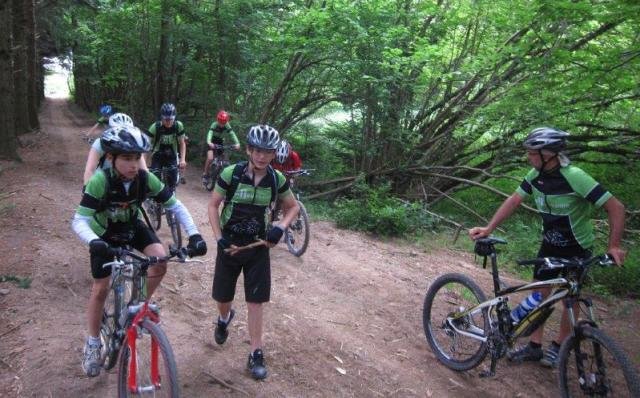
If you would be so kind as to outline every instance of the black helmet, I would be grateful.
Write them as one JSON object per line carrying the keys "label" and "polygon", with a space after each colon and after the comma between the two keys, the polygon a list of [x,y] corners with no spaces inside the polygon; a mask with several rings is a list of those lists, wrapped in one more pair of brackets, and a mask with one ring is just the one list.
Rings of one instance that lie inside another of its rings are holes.
{"label": "black helmet", "polygon": [[265,125],[256,125],[252,126],[247,134],[247,145],[253,147],[269,150],[276,150],[278,146],[280,140],[278,131],[272,127]]}
{"label": "black helmet", "polygon": [[556,153],[562,151],[566,148],[566,140],[570,133],[548,127],[541,127],[532,130],[524,141],[523,145],[526,149],[535,150],[540,150],[545,149]]}
{"label": "black helmet", "polygon": [[161,107],[160,113],[162,118],[175,118],[176,114],[177,114],[175,105],[171,103],[163,103]]}
{"label": "black helmet", "polygon": [[147,152],[151,149],[151,145],[147,136],[141,132],[139,128],[131,125],[118,125],[113,127],[106,129],[102,134],[100,143],[104,151],[115,155],[120,154],[143,153]]}

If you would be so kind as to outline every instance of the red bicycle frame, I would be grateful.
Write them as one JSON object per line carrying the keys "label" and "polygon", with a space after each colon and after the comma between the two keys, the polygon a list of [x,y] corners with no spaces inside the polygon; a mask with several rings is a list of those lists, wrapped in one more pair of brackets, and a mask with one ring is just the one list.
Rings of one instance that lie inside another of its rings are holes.
{"label": "red bicycle frame", "polygon": [[[136,382],[137,370],[137,360],[136,345],[138,330],[138,326],[142,324],[143,320],[147,318],[155,323],[159,323],[159,315],[150,309],[147,300],[136,314],[133,320],[127,330],[127,344],[130,354],[128,367],[129,371],[128,376],[128,387],[130,392],[134,393],[138,393],[138,387]],[[151,349],[151,380],[155,388],[160,387],[160,381],[158,357],[158,343],[152,334]]]}

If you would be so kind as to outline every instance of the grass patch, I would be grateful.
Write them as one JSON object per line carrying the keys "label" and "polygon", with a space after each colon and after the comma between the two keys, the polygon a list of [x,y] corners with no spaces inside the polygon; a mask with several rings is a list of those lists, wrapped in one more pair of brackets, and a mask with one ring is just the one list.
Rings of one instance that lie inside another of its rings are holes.
{"label": "grass patch", "polygon": [[15,284],[20,288],[24,289],[28,289],[31,287],[32,279],[28,277],[20,277],[13,275],[0,275],[0,283],[3,282],[11,282]]}

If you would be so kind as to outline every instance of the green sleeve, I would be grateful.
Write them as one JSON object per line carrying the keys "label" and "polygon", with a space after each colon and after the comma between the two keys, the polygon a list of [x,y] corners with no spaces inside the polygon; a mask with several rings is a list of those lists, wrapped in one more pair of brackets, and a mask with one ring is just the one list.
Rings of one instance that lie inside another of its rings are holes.
{"label": "green sleeve", "polygon": [[[154,197],[158,195],[164,188],[164,184],[159,180],[155,174],[148,172],[147,175],[147,184],[150,196]],[[166,207],[171,206],[176,203],[176,198],[174,193],[162,204]]]}
{"label": "green sleeve", "polygon": [[575,192],[585,199],[591,200],[596,207],[600,207],[613,196],[610,192],[604,190],[600,184],[588,174],[580,168],[573,166],[569,166],[561,169],[561,171]]}
{"label": "green sleeve", "polygon": [[[95,199],[99,201],[105,197],[106,180],[106,176],[103,169],[98,169],[92,176],[87,183],[85,190],[85,195],[88,195]],[[89,207],[83,206],[82,203],[77,209],[77,214],[84,216],[94,216],[96,209]]]}
{"label": "green sleeve", "polygon": [[532,188],[531,181],[537,177],[538,171],[533,167],[526,175],[521,183],[516,190],[515,193],[519,195],[522,199],[529,197],[532,193]]}
{"label": "green sleeve", "polygon": [[229,128],[229,130],[228,131],[230,140],[233,144],[234,145],[238,145],[240,144],[236,134],[232,128],[227,124],[227,125]]}
{"label": "green sleeve", "polygon": [[176,121],[177,129],[178,131],[177,135],[178,139],[184,139],[186,133],[185,132],[184,126],[182,122],[180,121]]}
{"label": "green sleeve", "polygon": [[210,129],[207,133],[206,138],[206,142],[207,144],[211,144],[212,143],[211,140],[213,135],[213,131]]}
{"label": "green sleeve", "polygon": [[217,192],[223,196],[226,196],[226,192],[231,182],[234,169],[236,164],[225,167],[220,174],[220,178],[223,180],[224,186],[221,186],[217,181],[213,191]]}
{"label": "green sleeve", "polygon": [[153,122],[148,129],[149,135],[153,137],[156,133],[156,122]]}
{"label": "green sleeve", "polygon": [[276,170],[274,170],[276,174],[277,181],[277,185],[278,199],[281,200],[293,195],[293,193],[291,190],[286,178],[280,171]]}

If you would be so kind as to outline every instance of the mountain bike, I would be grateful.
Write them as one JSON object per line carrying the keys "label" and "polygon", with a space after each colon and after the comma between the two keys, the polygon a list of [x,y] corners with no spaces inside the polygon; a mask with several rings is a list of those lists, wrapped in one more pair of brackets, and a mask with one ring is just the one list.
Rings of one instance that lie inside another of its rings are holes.
{"label": "mountain bike", "polygon": [[[310,238],[310,226],[308,214],[304,205],[300,200],[299,192],[294,191],[294,180],[290,177],[305,176],[310,175],[310,170],[305,169],[290,171],[284,171],[283,174],[289,179],[290,187],[293,191],[300,209],[297,217],[289,226],[285,231],[284,235],[284,239],[287,245],[289,252],[295,256],[299,257],[303,255],[308,246]],[[282,210],[277,206],[272,213],[272,222],[282,218]]]}
{"label": "mountain bike", "polygon": [[[176,248],[182,247],[182,230],[174,212],[170,210],[164,209],[163,205],[152,198],[148,198],[144,201],[143,205],[151,223],[151,227],[156,230],[160,229],[162,222],[162,215],[165,215],[167,224],[171,232],[172,239]],[[172,172],[178,169],[178,166],[174,165],[175,166],[163,166],[159,173],[161,181],[167,186],[168,178]],[[184,183],[179,174],[176,182]]]}
{"label": "mountain bike", "polygon": [[229,149],[234,149],[235,145],[226,145],[210,144],[208,147],[214,151],[214,157],[209,166],[207,171],[208,179],[203,181],[203,187],[208,191],[212,191],[215,186],[219,174],[224,168],[231,163],[225,158],[224,154],[224,150]]}
{"label": "mountain bike", "polygon": [[[519,261],[519,265],[540,265],[548,269],[562,269],[563,277],[502,288],[498,272],[495,245],[507,243],[501,239],[491,237],[476,240],[474,253],[484,257],[483,268],[487,266],[487,258],[491,258],[494,297],[488,300],[479,286],[468,276],[457,273],[443,274],[431,284],[425,297],[423,311],[423,327],[428,343],[440,362],[449,368],[458,371],[467,371],[479,365],[489,352],[491,359],[490,369],[480,373],[481,378],[495,375],[496,362],[506,354],[508,349],[514,345],[517,338],[528,336],[548,319],[556,302],[564,301],[572,326],[571,334],[561,345],[558,362],[560,391],[563,397],[589,396],[608,397],[640,397],[640,378],[627,356],[614,341],[599,329],[595,319],[592,300],[579,296],[585,276],[593,265],[610,266],[614,264],[608,255],[595,256],[585,260],[549,258]],[[508,303],[510,294],[526,291],[532,291],[545,287],[552,288],[553,292],[516,324],[512,323]],[[574,313],[574,303],[579,306],[578,313]],[[582,314],[586,319],[577,319]]]}
{"label": "mountain bike", "polygon": [[104,264],[104,268],[110,267],[112,271],[109,294],[105,303],[100,329],[102,366],[107,370],[112,369],[118,363],[118,397],[127,397],[148,394],[154,396],[179,397],[179,386],[176,362],[169,342],[160,325],[159,310],[158,305],[148,302],[146,286],[148,268],[163,261],[190,262],[198,260],[187,260],[187,248],[171,249],[170,255],[162,258],[138,256],[127,248],[115,248],[114,261]]}

